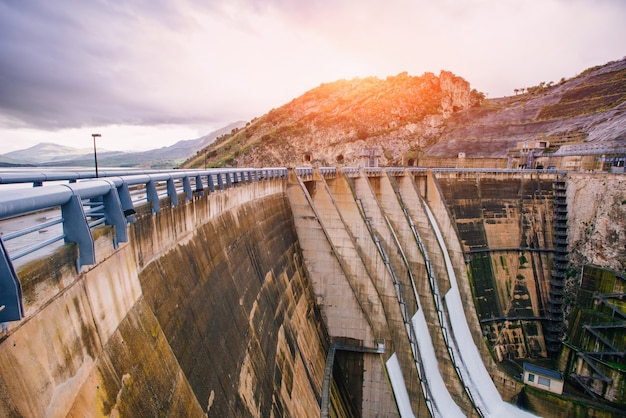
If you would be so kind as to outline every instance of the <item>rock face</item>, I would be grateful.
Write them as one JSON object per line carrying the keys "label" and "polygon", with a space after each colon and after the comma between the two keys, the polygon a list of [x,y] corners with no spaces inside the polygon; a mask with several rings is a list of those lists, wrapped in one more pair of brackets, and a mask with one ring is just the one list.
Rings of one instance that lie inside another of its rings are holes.
{"label": "rock face", "polygon": [[467,157],[482,158],[505,158],[523,141],[547,141],[554,151],[564,145],[592,143],[608,145],[617,141],[623,150],[626,139],[626,115],[624,102],[626,98],[626,58],[606,65],[587,70],[574,78],[556,83],[541,83],[513,96],[487,100],[480,106],[452,114],[446,125],[442,126],[436,140],[429,144],[424,151],[424,157],[456,158],[459,152],[464,152]]}
{"label": "rock face", "polygon": [[[377,156],[381,165],[399,165],[411,158],[416,158],[420,147],[436,135],[442,122],[455,113],[478,104],[480,94],[471,90],[468,82],[445,70],[438,77],[430,72],[418,77],[402,73],[383,80],[373,77],[363,79],[343,80],[321,85],[288,103],[251,122],[247,127],[223,138],[207,149],[210,166],[233,165],[237,166],[306,165],[358,165],[371,149]],[[194,160],[188,162],[185,166],[196,167],[204,165],[204,153]]]}
{"label": "rock face", "polygon": [[462,78],[454,76],[451,72],[445,71],[441,71],[439,78],[442,95],[441,106],[442,104],[442,114],[444,118],[450,117],[453,113],[470,107],[471,103],[470,84]]}
{"label": "rock face", "polygon": [[592,264],[599,267],[619,271],[626,271],[626,179],[622,176],[608,175],[594,176],[582,174],[568,175],[568,227],[570,262],[574,265],[579,267],[585,264]]}
{"label": "rock face", "polygon": [[[430,72],[418,77],[402,73],[382,80],[374,77],[338,81],[324,84],[250,122],[246,127],[221,137],[213,144],[185,163],[185,167],[203,167],[207,155],[210,167],[239,166],[275,166],[312,165],[335,166],[407,165],[469,167],[506,167],[508,157],[517,152],[518,143],[541,141],[549,146],[543,159],[572,151],[571,147],[601,146],[611,151],[623,151],[626,140],[626,59],[590,69],[571,79],[522,89],[513,96],[486,100],[483,94],[471,89],[467,81],[447,71],[441,71],[438,77]],[[457,158],[461,152],[468,159],[482,159],[481,163],[460,166]],[[547,160],[542,165],[546,167],[560,164]]]}

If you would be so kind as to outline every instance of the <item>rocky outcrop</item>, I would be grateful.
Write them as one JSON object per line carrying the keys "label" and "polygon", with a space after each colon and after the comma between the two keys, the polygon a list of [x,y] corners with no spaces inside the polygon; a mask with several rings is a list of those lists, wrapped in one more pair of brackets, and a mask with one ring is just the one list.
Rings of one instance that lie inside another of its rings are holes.
{"label": "rocky outcrop", "polygon": [[[429,72],[421,76],[410,76],[405,72],[382,80],[375,77],[361,79],[343,80],[321,85],[286,104],[253,121],[243,129],[218,139],[206,152],[211,166],[221,166],[316,165],[357,165],[372,152],[378,158],[380,165],[401,165],[409,159],[417,157],[419,149],[438,134],[442,122],[455,113],[477,104],[478,93],[471,90],[467,81],[447,71],[442,71],[439,77]],[[198,167],[204,164],[204,153],[200,153],[197,158],[186,163],[186,167]]]}
{"label": "rocky outcrop", "polygon": [[460,151],[468,157],[483,158],[505,157],[523,141],[546,141],[556,151],[561,145],[619,141],[623,150],[626,137],[626,58],[600,67],[590,69],[569,80],[562,79],[558,84],[545,83],[523,90],[523,93],[512,96],[487,100],[479,107],[475,107],[453,114],[440,131],[437,137],[424,151],[425,157],[456,158]]}
{"label": "rocky outcrop", "polygon": [[441,102],[442,106],[442,115],[446,118],[452,115],[452,113],[471,107],[472,104],[470,90],[470,84],[460,77],[456,76],[450,72],[446,71],[441,71],[439,77],[442,94]]}
{"label": "rocky outcrop", "polygon": [[568,176],[567,185],[568,217],[568,228],[570,259],[571,264],[578,268],[585,264],[592,264],[599,267],[619,271],[626,271],[626,181],[625,176],[573,174]]}
{"label": "rocky outcrop", "polygon": [[[466,80],[447,71],[441,71],[438,77],[431,73],[411,77],[405,72],[382,80],[375,77],[337,81],[320,85],[288,103],[252,121],[244,128],[221,137],[213,144],[183,165],[191,168],[204,166],[206,154],[210,167],[241,166],[343,165],[347,166],[368,165],[370,155],[380,165],[414,165],[468,167],[457,160],[460,153],[469,159],[499,159],[485,163],[473,163],[472,167],[499,167],[515,154],[521,142],[542,141],[549,145],[542,158],[560,157],[558,151],[569,152],[567,147],[576,146],[576,152],[588,145],[594,146],[601,142],[602,146],[623,150],[626,137],[626,58],[584,71],[577,77],[555,83],[542,83],[509,97],[485,99],[483,94],[472,89]],[[537,165],[561,167],[559,163],[547,160]],[[514,166],[526,164],[516,160]]]}

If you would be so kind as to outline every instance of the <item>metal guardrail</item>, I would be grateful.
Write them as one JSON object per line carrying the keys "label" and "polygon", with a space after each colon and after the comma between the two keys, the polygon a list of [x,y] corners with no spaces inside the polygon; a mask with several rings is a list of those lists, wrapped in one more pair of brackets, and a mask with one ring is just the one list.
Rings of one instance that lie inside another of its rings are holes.
{"label": "metal guardrail", "polygon": [[[96,173],[92,170],[77,169],[73,170],[68,169],[58,170],[52,169],[43,171],[39,168],[21,169],[13,171],[0,172],[0,184],[14,184],[31,183],[35,187],[43,186],[44,182],[51,182],[66,181],[70,183],[74,183],[80,180],[96,178]],[[99,170],[99,178],[145,174],[167,173],[173,170],[149,170],[127,169],[109,169],[109,170]]]}
{"label": "metal guardrail", "polygon": [[[12,261],[62,241],[77,243],[79,248],[78,268],[94,262],[92,228],[104,224],[116,226],[116,243],[126,241],[126,225],[138,205],[150,203],[154,214],[160,211],[160,199],[167,196],[173,206],[178,204],[179,193],[184,192],[190,200],[194,193],[201,195],[265,179],[288,178],[288,168],[241,168],[198,170],[150,170],[114,169],[101,171],[98,179],[92,170],[52,170],[30,169],[0,172],[0,221],[32,213],[46,211],[46,221],[33,226],[0,236],[0,321],[21,319],[23,312],[21,305],[21,291]],[[436,172],[476,172],[503,173],[555,172],[539,170],[428,168],[416,167],[400,168],[360,167],[345,167],[340,170],[347,177],[361,176],[378,177],[384,172],[391,176],[431,171]],[[16,250],[6,243],[15,239],[23,239],[27,236],[34,236],[34,244]],[[339,170],[334,167],[319,167],[319,174],[325,178],[335,178]],[[295,168],[297,175],[308,180],[313,180],[313,167]],[[32,184],[33,188],[9,189],[3,190],[1,185],[11,185]],[[41,233],[48,229],[59,229],[58,233]],[[5,295],[10,295],[8,304],[4,303]],[[46,184],[44,183],[68,182],[64,184]]]}
{"label": "metal guardrail", "polygon": [[[92,175],[76,172],[32,173],[3,173],[0,177],[0,184],[31,183],[37,187],[6,190],[0,190],[0,220],[9,221],[34,213],[44,213],[47,220],[0,236],[0,308],[0,322],[20,320],[24,315],[21,286],[13,261],[40,250],[60,241],[78,244],[77,268],[96,263],[92,229],[102,224],[115,226],[114,245],[128,240],[127,224],[134,221],[136,207],[150,203],[153,215],[161,211],[162,198],[169,198],[169,204],[175,206],[179,204],[179,194],[184,194],[187,200],[192,200],[194,194],[203,195],[259,181],[288,178],[288,168],[226,169],[156,172],[138,175],[136,170],[130,175],[94,179]],[[25,247],[13,250],[7,243],[27,236],[33,237]],[[44,181],[62,181],[70,183],[43,186]]]}

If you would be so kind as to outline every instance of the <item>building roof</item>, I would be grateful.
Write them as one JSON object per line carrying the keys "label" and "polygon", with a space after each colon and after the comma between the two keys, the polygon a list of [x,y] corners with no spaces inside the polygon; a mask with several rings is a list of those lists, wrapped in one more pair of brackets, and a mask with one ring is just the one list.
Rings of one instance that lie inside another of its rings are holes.
{"label": "building roof", "polygon": [[524,362],[523,365],[524,371],[528,371],[534,373],[539,374],[556,379],[562,380],[563,378],[560,372],[553,370],[545,368],[528,363]]}

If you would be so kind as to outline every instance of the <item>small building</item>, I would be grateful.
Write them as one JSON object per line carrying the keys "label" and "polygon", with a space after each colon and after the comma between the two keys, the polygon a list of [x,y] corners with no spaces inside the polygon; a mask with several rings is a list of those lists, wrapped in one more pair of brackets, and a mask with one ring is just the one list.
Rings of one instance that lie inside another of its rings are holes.
{"label": "small building", "polygon": [[541,140],[528,140],[522,141],[517,142],[517,149],[523,152],[527,152],[530,150],[537,150],[544,149],[549,147],[549,141]]}
{"label": "small building", "polygon": [[374,147],[372,148],[362,148],[355,156],[360,159],[359,167],[378,167],[378,160],[382,155],[382,150],[378,147]]}
{"label": "small building", "polygon": [[523,365],[523,382],[528,385],[558,394],[562,394],[563,391],[564,381],[562,374],[557,371],[545,368],[524,362]]}

